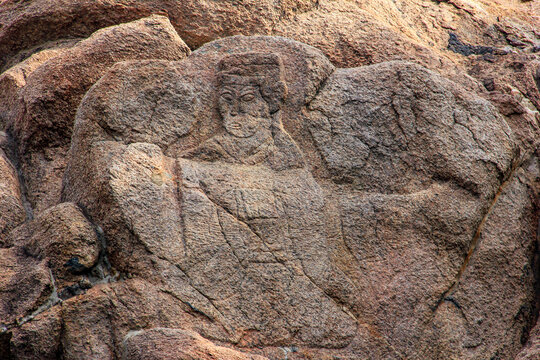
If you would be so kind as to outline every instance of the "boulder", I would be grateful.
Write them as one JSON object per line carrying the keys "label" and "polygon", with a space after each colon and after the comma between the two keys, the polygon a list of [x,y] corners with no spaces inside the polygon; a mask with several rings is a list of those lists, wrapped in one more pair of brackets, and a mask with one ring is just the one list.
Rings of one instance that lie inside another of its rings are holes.
{"label": "boulder", "polygon": [[252,0],[210,2],[202,0],[188,1],[173,1],[155,0],[142,2],[133,0],[125,1],[116,0],[100,2],[81,0],[73,1],[57,0],[53,1],[43,0],[24,3],[14,0],[8,0],[1,3],[0,21],[3,25],[0,29],[0,70],[4,70],[49,42],[67,38],[84,38],[101,28],[135,20],[154,14],[167,15],[175,29],[191,48],[196,48],[209,41],[226,36],[241,34],[249,35],[256,34],[270,34],[276,23],[283,17],[289,17],[297,13],[313,9],[318,2],[313,0],[290,1]]}
{"label": "boulder", "polygon": [[30,321],[13,330],[9,347],[11,358],[19,360],[52,360],[56,359],[59,352],[60,338],[62,331],[61,310],[61,306],[56,306],[46,311],[38,314]]}
{"label": "boulder", "polygon": [[539,331],[540,327],[538,325],[531,331],[529,341],[523,349],[514,360],[534,360],[540,356],[540,335]]}
{"label": "boulder", "polygon": [[[352,69],[334,69],[320,53],[309,46],[279,38],[240,36],[208,43],[183,61],[134,61],[117,64],[88,92],[78,111],[63,195],[66,200],[80,203],[104,230],[111,262],[121,272],[154,284],[189,307],[187,314],[198,314],[200,322],[193,328],[204,337],[246,349],[263,348],[259,353],[270,356],[277,346],[294,346],[297,351],[286,352],[290,358],[331,356],[360,357],[376,352],[382,358],[451,357],[470,346],[464,334],[458,349],[449,349],[456,336],[447,326],[464,326],[459,318],[443,315],[466,272],[490,221],[496,222],[494,209],[508,183],[515,183],[520,161],[513,132],[492,104],[419,65],[399,61]],[[480,305],[485,331],[517,333],[512,311],[490,315],[490,305],[482,303],[482,294],[469,294],[470,301]],[[517,278],[500,287],[497,294],[519,285],[523,295],[509,301],[527,310],[534,307],[532,278],[519,284]],[[516,187],[513,212],[519,222],[533,213],[528,186]],[[486,342],[481,349],[493,353],[517,354],[520,344],[515,336],[504,342]],[[530,261],[534,234],[523,232],[524,249],[509,268],[516,269]],[[492,280],[500,284],[505,274],[477,271],[467,285]],[[493,239],[509,246],[513,235],[497,232]],[[533,319],[530,310],[522,316],[521,326],[530,326]],[[119,351],[111,343],[106,351]]]}
{"label": "boulder", "polygon": [[[519,168],[508,182],[504,183],[493,202],[484,222],[478,229],[474,242],[453,286],[446,292],[434,314],[433,328],[428,330],[425,338],[424,357],[441,357],[447,354],[457,358],[513,358],[527,340],[536,316],[535,274],[538,270],[535,264],[535,234],[538,220],[532,200],[537,196],[539,174],[537,158]],[[533,331],[531,341],[535,341]]]}
{"label": "boulder", "polygon": [[[107,284],[98,284],[83,295],[73,297],[63,302],[61,309],[62,329],[59,346],[65,359],[75,360],[80,359],[96,358],[105,360],[120,359],[123,346],[123,340],[130,332],[162,326],[171,328],[175,324],[185,324],[184,328],[189,330],[200,322],[196,316],[189,315],[186,310],[189,306],[181,302],[173,296],[163,291],[160,287],[138,279],[128,279],[124,281]],[[41,336],[47,337],[49,332],[42,332]]]}
{"label": "boulder", "polygon": [[16,109],[15,103],[17,98],[18,91],[26,85],[26,79],[31,73],[48,60],[60,54],[65,48],[73,45],[76,41],[72,40],[60,44],[56,47],[40,51],[36,53],[7,70],[0,75],[0,129],[4,129],[9,125],[7,121],[12,121],[15,116],[13,113]]}
{"label": "boulder", "polygon": [[47,304],[50,297],[54,298],[55,289],[53,279],[47,266],[46,261],[26,256],[20,249],[14,248],[1,248],[0,253],[0,319],[3,332],[18,323],[23,323],[32,318],[32,314],[41,306]]}
{"label": "boulder", "polygon": [[99,230],[90,223],[76,205],[71,203],[63,203],[46,210],[31,221],[12,231],[9,240],[10,244],[20,249],[29,256],[47,261],[54,277],[60,293],[67,286],[81,280],[81,273],[87,272],[97,264],[102,246],[100,239],[98,238]]}
{"label": "boulder", "polygon": [[[317,220],[326,210],[322,191],[308,172],[297,168],[304,167],[301,155],[279,121],[279,146],[284,148],[273,164],[278,168],[292,168],[288,175],[279,176],[271,171],[265,175],[292,191],[273,201],[272,181],[253,180],[262,186],[250,201],[258,202],[275,201],[303,219],[297,222],[271,207],[272,218],[291,221],[289,234],[281,234],[280,222],[274,219],[258,231],[255,224],[237,214],[212,196],[230,196],[219,192],[219,177],[231,177],[238,188],[243,175],[257,179],[266,173],[226,167],[196,169],[196,163],[180,163],[177,154],[195,149],[192,144],[212,139],[212,129],[221,130],[213,101],[215,97],[216,67],[221,58],[232,49],[262,56],[259,61],[275,61],[291,89],[283,117],[293,124],[300,122],[292,116],[313,96],[332,67],[318,51],[302,44],[283,39],[234,37],[205,46],[184,62],[132,62],[117,65],[92,88],[79,109],[71,152],[72,158],[64,184],[64,198],[83,204],[95,220],[99,221],[108,237],[110,259],[120,271],[135,274],[153,281],[163,281],[164,266],[169,277],[182,278],[186,286],[178,286],[175,280],[166,280],[171,291],[228,330],[230,334],[223,339],[234,342],[245,341],[246,345],[273,344],[292,338],[307,344],[323,343],[333,347],[343,346],[354,335],[355,316],[341,308],[337,296],[354,308],[350,283],[340,271],[332,267],[325,246],[326,236],[306,243],[316,229],[327,232]],[[189,171],[200,173],[212,190],[204,196],[186,189],[199,186],[191,184]],[[277,242],[287,242],[277,256],[272,254],[263,240],[257,238],[266,231],[271,232]],[[123,88],[136,90],[135,103],[124,102],[119,96]],[[289,299],[264,295],[274,287],[278,293],[290,292]],[[157,103],[154,115],[148,122],[144,109]],[[244,338],[243,333],[250,327],[260,328],[260,332]],[[203,331],[206,336],[213,336],[219,329],[210,326]],[[284,56],[274,54],[267,59],[260,53],[274,50]],[[238,234],[231,240],[222,227]],[[209,228],[209,234],[200,234],[198,228]],[[294,324],[294,332],[287,328],[286,323]],[[294,251],[307,253],[295,258]],[[139,90],[141,85],[147,90],[143,94]],[[299,176],[301,185],[293,184]],[[241,245],[255,241],[256,245]],[[257,262],[269,262],[265,267]],[[153,77],[140,74],[159,74]]]}
{"label": "boulder", "polygon": [[130,59],[161,58],[172,60],[181,59],[189,53],[189,49],[178,36],[167,19],[162,16],[151,16],[134,22],[102,29],[38,67],[25,79],[26,83],[17,93],[17,106],[8,122],[9,129],[17,140],[19,154],[21,154],[21,167],[28,192],[28,200],[38,213],[59,202],[61,181],[66,162],[65,157],[70,140],[75,115],[78,105],[85,93],[101,76],[110,66],[119,61]]}

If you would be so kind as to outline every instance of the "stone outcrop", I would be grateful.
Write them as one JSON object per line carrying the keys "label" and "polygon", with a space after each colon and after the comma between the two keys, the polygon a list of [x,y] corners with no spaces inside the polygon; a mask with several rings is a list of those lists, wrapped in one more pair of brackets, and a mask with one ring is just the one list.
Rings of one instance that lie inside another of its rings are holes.
{"label": "stone outcrop", "polygon": [[10,231],[26,219],[26,213],[24,208],[18,175],[15,168],[13,166],[2,149],[0,147],[0,172],[2,175],[0,178],[0,246],[4,246],[5,239]]}
{"label": "stone outcrop", "polygon": [[538,355],[538,267],[540,83],[536,2],[418,1],[151,1],[6,1],[0,2],[0,206],[0,359],[446,359],[536,359]]}
{"label": "stone outcrop", "polygon": [[91,85],[98,80],[111,65],[122,60],[151,58],[180,59],[189,53],[189,49],[178,36],[166,18],[157,16],[122,25],[101,29],[90,37],[59,53],[29,73],[23,86],[19,88],[14,97],[14,109],[6,120],[7,126],[15,135],[21,160],[21,167],[26,183],[28,199],[37,212],[59,203],[61,179],[65,166],[65,154],[69,146],[73,123],[78,104]]}
{"label": "stone outcrop", "polygon": [[38,259],[48,259],[48,264],[59,288],[64,288],[80,280],[78,275],[87,271],[97,265],[102,245],[99,238],[99,230],[92,225],[76,205],[71,203],[63,203],[46,210],[31,221],[13,230],[8,238],[9,245],[23,250],[25,254]]}
{"label": "stone outcrop", "polygon": [[243,360],[267,360],[267,358],[261,356],[244,354],[227,348],[216,346],[196,333],[183,330],[158,328],[146,331],[135,332],[126,336],[122,359],[154,359],[189,360],[193,359],[206,360],[220,359]]}

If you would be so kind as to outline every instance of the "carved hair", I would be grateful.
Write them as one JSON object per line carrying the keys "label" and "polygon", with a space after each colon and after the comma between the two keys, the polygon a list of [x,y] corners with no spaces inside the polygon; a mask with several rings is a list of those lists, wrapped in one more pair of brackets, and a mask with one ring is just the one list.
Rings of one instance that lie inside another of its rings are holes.
{"label": "carved hair", "polygon": [[270,112],[274,113],[280,110],[281,106],[287,95],[287,87],[283,78],[283,63],[278,54],[271,53],[246,52],[248,53],[237,53],[225,56],[218,64],[219,71],[218,76],[219,85],[222,86],[226,84],[258,86],[262,96],[268,104]]}

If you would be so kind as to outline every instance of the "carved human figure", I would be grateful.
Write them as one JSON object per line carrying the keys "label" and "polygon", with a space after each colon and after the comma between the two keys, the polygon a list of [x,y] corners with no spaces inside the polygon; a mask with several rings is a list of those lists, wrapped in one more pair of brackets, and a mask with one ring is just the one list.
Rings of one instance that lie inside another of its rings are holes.
{"label": "carved human figure", "polygon": [[187,156],[209,161],[223,161],[231,163],[254,165],[262,162],[276,170],[288,168],[296,168],[303,167],[304,163],[301,152],[291,138],[283,129],[281,121],[281,106],[287,94],[287,88],[282,76],[282,66],[281,59],[275,54],[248,53],[250,54],[238,54],[226,57],[219,63],[219,71],[218,75],[219,93],[218,108],[223,121],[224,132],[208,140],[195,150],[190,152]]}
{"label": "carved human figure", "polygon": [[276,54],[246,53],[228,55],[219,62],[219,111],[222,118],[224,130],[194,149],[178,156],[179,176],[181,180],[183,233],[187,258],[181,267],[193,282],[193,286],[212,302],[232,330],[241,328],[256,330],[259,337],[255,342],[271,344],[309,341],[328,346],[344,346],[353,335],[356,327],[354,316],[342,304],[352,305],[348,294],[354,294],[353,285],[331,261],[326,238],[332,236],[326,223],[326,205],[323,191],[305,166],[301,151],[284,129],[281,122],[281,107],[287,93],[281,60]]}

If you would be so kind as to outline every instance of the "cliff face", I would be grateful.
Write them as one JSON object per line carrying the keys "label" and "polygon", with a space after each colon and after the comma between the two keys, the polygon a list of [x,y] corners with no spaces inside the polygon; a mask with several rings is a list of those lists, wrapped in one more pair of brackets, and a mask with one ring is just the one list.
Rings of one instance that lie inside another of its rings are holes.
{"label": "cliff face", "polygon": [[0,1],[0,339],[0,359],[538,359],[538,244],[540,172],[540,7],[538,1],[361,1],[84,1]]}

